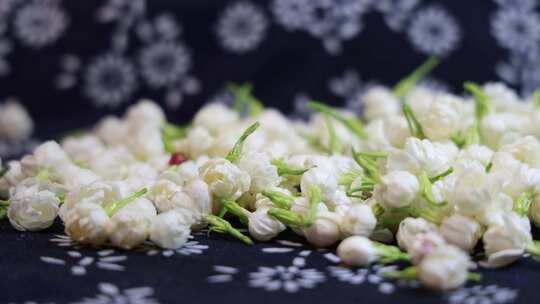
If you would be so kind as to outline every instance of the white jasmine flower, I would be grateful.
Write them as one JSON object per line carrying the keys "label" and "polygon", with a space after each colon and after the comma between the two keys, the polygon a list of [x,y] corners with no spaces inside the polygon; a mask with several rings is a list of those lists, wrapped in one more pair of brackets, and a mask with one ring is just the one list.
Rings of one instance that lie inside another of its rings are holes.
{"label": "white jasmine flower", "polygon": [[514,132],[521,133],[525,130],[526,124],[522,116],[517,114],[505,112],[506,113],[501,113],[489,114],[482,119],[481,126],[481,134],[484,141],[490,148],[494,148],[498,147],[499,142],[503,137],[503,135],[509,132]]}
{"label": "white jasmine flower", "polygon": [[394,147],[400,148],[404,146],[407,138],[411,136],[408,127],[406,119],[400,115],[390,115],[383,118],[384,128],[384,133],[386,138],[390,144]]}
{"label": "white jasmine flower", "polygon": [[377,220],[374,215],[370,206],[363,204],[354,204],[349,207],[346,212],[344,212],[340,225],[340,229],[344,237],[356,235],[367,237],[371,235],[374,230],[377,223]]}
{"label": "white jasmine flower", "polygon": [[337,253],[343,263],[350,266],[366,266],[377,260],[377,251],[370,240],[364,237],[358,236],[350,236],[341,242],[337,248]]}
{"label": "white jasmine flower", "polygon": [[142,188],[155,182],[158,178],[158,172],[153,167],[148,164],[141,162],[135,162],[128,167],[127,178],[123,180],[129,185],[132,191],[136,191]]}
{"label": "white jasmine flower", "polygon": [[540,142],[535,137],[531,136],[523,136],[512,142],[506,143],[500,146],[499,152],[505,152],[511,154],[515,159],[527,164],[532,167],[536,168],[540,168]]}
{"label": "white jasmine flower", "polygon": [[171,210],[160,214],[153,218],[150,233],[150,240],[162,248],[175,249],[180,247],[186,243],[190,234],[190,227],[193,223],[185,212],[181,210]]}
{"label": "white jasmine flower", "polygon": [[465,251],[470,252],[476,245],[482,234],[482,227],[476,220],[459,214],[455,214],[444,219],[439,228],[441,234],[447,242],[460,248]]}
{"label": "white jasmine flower", "polygon": [[412,174],[406,171],[392,171],[381,177],[380,182],[375,185],[375,191],[374,193],[377,201],[381,206],[387,210],[409,206],[416,198],[420,187],[418,179]]}
{"label": "white jasmine flower", "polygon": [[349,196],[347,195],[346,191],[341,190],[337,190],[334,194],[331,200],[326,201],[324,202],[329,209],[330,210],[337,212],[343,215],[346,213],[353,203],[353,202]]}
{"label": "white jasmine flower", "polygon": [[424,257],[428,256],[434,252],[442,246],[446,245],[445,239],[438,233],[434,231],[430,231],[428,232],[419,234],[413,239],[412,243],[408,246],[407,251],[411,258],[413,264],[417,264],[421,262]]}
{"label": "white jasmine flower", "polygon": [[212,103],[206,105],[198,111],[195,115],[193,119],[193,125],[203,127],[210,131],[213,134],[218,134],[224,126],[228,126],[234,123],[239,119],[237,113],[228,108],[224,105],[219,103]]}
{"label": "white jasmine flower", "polygon": [[208,186],[203,180],[197,179],[187,183],[184,189],[185,193],[190,197],[193,203],[194,208],[198,213],[201,217],[201,218],[211,213],[213,209],[212,201],[212,197]]}
{"label": "white jasmine flower", "polygon": [[14,141],[21,141],[29,138],[33,131],[34,123],[24,107],[19,102],[12,100],[8,101],[0,104],[0,138],[2,138]]}
{"label": "white jasmine flower", "polygon": [[408,217],[401,221],[399,225],[398,231],[396,235],[397,242],[400,248],[404,250],[408,251],[408,247],[412,245],[416,236],[422,234],[430,232],[436,232],[437,228],[433,223],[428,222],[422,218],[414,218]]}
{"label": "white jasmine flower", "polygon": [[333,171],[328,171],[318,167],[315,167],[310,169],[303,174],[301,178],[300,187],[303,194],[305,197],[311,188],[316,187],[321,190],[322,198],[323,201],[331,200],[333,196],[337,189],[337,179]]}
{"label": "white jasmine flower", "polygon": [[420,174],[424,170],[430,178],[447,170],[452,159],[454,157],[453,152],[457,152],[445,145],[440,143],[433,143],[426,139],[420,141],[418,138],[408,137],[403,150],[391,151],[388,157],[386,166],[388,171],[404,170],[416,175]]}
{"label": "white jasmine flower", "polygon": [[428,105],[424,112],[416,113],[417,118],[425,134],[430,140],[439,141],[448,140],[460,127],[460,123],[464,119],[459,110],[459,103],[462,103],[458,98],[448,94],[437,95],[436,99]]}
{"label": "white jasmine flower", "polygon": [[122,180],[128,176],[130,165],[136,162],[136,161],[130,151],[123,147],[114,147],[116,148],[107,149],[89,161],[89,168],[103,178],[107,180]]}
{"label": "white jasmine flower", "polygon": [[182,188],[170,181],[166,180],[160,180],[151,186],[149,191],[148,196],[152,201],[156,207],[159,212],[164,212],[175,209],[180,208],[186,208],[192,210],[194,207],[194,203],[190,196],[182,190]]}
{"label": "white jasmine flower", "polygon": [[[16,186],[22,181],[26,178],[22,171],[21,165],[19,161],[10,161],[7,165],[7,171],[4,176],[0,178],[0,197],[8,197],[10,190]],[[1,165],[1,158],[0,163]]]}
{"label": "white jasmine flower", "polygon": [[516,108],[519,108],[521,103],[519,97],[514,90],[508,87],[505,83],[501,82],[488,82],[481,87],[483,91],[489,98],[490,102],[493,106],[497,112],[512,112],[516,111]]}
{"label": "white jasmine flower", "polygon": [[177,166],[172,166],[160,173],[159,179],[164,179],[169,180],[173,182],[178,185],[182,186],[191,181],[199,178],[199,167],[196,162],[192,160],[189,160],[184,162]]}
{"label": "white jasmine flower", "polygon": [[65,166],[72,164],[71,161],[63,149],[54,141],[47,141],[36,148],[33,153],[22,158],[21,165],[23,173],[27,176],[35,176],[39,174],[46,174],[51,179],[60,181],[59,178],[61,172]]}
{"label": "white jasmine flower", "polygon": [[149,127],[157,129],[164,125],[166,121],[165,115],[162,109],[154,102],[150,100],[140,100],[135,104],[129,107],[126,114],[126,122],[129,124],[130,128],[138,129],[141,127]]}
{"label": "white jasmine flower", "polygon": [[490,163],[494,153],[491,149],[485,146],[481,145],[474,144],[468,146],[464,149],[460,150],[458,156],[455,158],[461,162],[471,162],[476,161],[480,163],[485,166],[486,166]]}
{"label": "white jasmine flower", "polygon": [[96,246],[103,244],[108,239],[108,227],[110,222],[110,218],[101,206],[98,204],[84,201],[76,205],[67,212],[64,223],[65,225],[65,232],[75,241],[85,244],[90,244]]}
{"label": "white jasmine flower", "polygon": [[523,250],[526,245],[532,241],[530,222],[527,217],[522,217],[512,212],[509,212],[503,217],[504,221],[502,225],[495,225],[488,228],[483,237],[484,247],[487,255],[489,256],[497,252],[508,249],[519,249]]}
{"label": "white jasmine flower", "polygon": [[189,130],[185,139],[185,143],[184,143],[187,154],[193,158],[199,157],[199,156],[207,154],[209,150],[214,144],[214,138],[210,134],[206,128],[198,126],[195,126]]}
{"label": "white jasmine flower", "polygon": [[279,221],[272,217],[267,214],[268,208],[259,208],[254,212],[249,214],[248,217],[249,222],[248,227],[250,235],[254,238],[260,241],[267,241],[277,236],[278,234],[286,229],[286,226]]}
{"label": "white jasmine flower", "polygon": [[135,132],[131,133],[127,141],[127,146],[132,154],[137,158],[141,160],[148,160],[152,159],[157,158],[165,154],[165,148],[162,139],[162,134],[159,128],[145,126],[143,127],[139,127]]}
{"label": "white jasmine flower", "polygon": [[378,86],[369,89],[362,97],[363,103],[365,108],[364,113],[364,117],[369,121],[377,118],[381,118],[388,115],[394,115],[399,113],[400,111],[399,101],[396,98],[391,91],[384,87]]}
{"label": "white jasmine flower", "polygon": [[214,158],[206,162],[199,170],[201,179],[208,184],[211,193],[218,197],[236,199],[241,196],[244,192],[249,191],[251,179],[248,173],[241,170],[235,165],[225,159]]}
{"label": "white jasmine flower", "polygon": [[310,227],[303,229],[303,233],[306,238],[308,242],[317,247],[326,247],[334,244],[340,240],[341,238],[340,224],[342,220],[341,216],[337,213],[326,211],[321,211],[323,212],[318,212],[314,223]]}
{"label": "white jasmine flower", "polygon": [[248,153],[244,153],[240,158],[238,162],[238,167],[250,175],[251,179],[250,191],[254,193],[262,192],[265,189],[276,186],[280,183],[280,178],[278,174],[276,166],[272,165],[269,157],[265,153],[257,152],[252,152]]}
{"label": "white jasmine flower", "polygon": [[[133,202],[116,212],[111,218],[109,227],[109,237],[113,245],[128,250],[133,248],[145,241],[149,236],[151,224],[153,219],[157,214],[151,203],[147,199],[141,198],[137,201]],[[143,208],[152,211],[146,212],[141,212]],[[142,203],[138,203],[138,201],[146,201],[147,204]],[[149,204],[152,209],[145,206],[143,206]]]}
{"label": "white jasmine flower", "polygon": [[104,150],[105,148],[100,139],[94,135],[88,134],[80,136],[71,136],[67,138],[62,141],[62,147],[64,150],[74,162],[81,163],[85,164]]}
{"label": "white jasmine flower", "polygon": [[64,184],[69,190],[77,188],[77,187],[89,184],[100,179],[100,177],[96,174],[90,170],[83,168],[77,166],[73,164],[69,164],[64,166],[62,171],[60,171],[60,177]]}
{"label": "white jasmine flower", "polygon": [[31,187],[17,187],[13,195],[10,200],[10,204],[7,213],[7,215],[12,226],[16,229],[22,231],[37,231],[45,229],[51,226],[59,211],[59,200],[54,192],[48,191],[40,191],[36,185]]}
{"label": "white jasmine flower", "polygon": [[106,116],[98,123],[94,131],[97,136],[108,146],[117,146],[123,144],[129,138],[128,134],[129,130],[127,123],[114,116]]}
{"label": "white jasmine flower", "polygon": [[450,290],[455,289],[463,285],[467,279],[469,260],[469,256],[456,247],[450,245],[439,247],[439,248],[424,258],[419,265],[419,278],[423,285],[434,290]]}

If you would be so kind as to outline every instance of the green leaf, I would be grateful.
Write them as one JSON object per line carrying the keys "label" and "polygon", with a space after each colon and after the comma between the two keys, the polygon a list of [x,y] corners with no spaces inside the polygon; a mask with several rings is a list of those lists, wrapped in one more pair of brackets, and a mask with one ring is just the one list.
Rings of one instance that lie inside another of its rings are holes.
{"label": "green leaf", "polygon": [[231,162],[235,162],[240,158],[245,140],[260,126],[260,122],[255,122],[255,123],[248,127],[236,142],[231,151],[229,151],[225,158]]}
{"label": "green leaf", "polygon": [[416,86],[419,81],[420,81],[434,69],[440,62],[439,58],[434,57],[430,57],[421,65],[410,74],[401,80],[397,83],[393,90],[394,95],[399,99],[403,98],[410,90]]}

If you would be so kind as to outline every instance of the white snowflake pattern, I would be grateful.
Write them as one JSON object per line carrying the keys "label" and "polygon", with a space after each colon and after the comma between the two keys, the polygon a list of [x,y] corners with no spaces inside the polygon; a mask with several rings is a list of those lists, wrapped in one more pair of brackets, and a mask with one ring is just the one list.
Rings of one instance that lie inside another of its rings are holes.
{"label": "white snowflake pattern", "polygon": [[518,291],[516,290],[496,285],[491,285],[485,286],[477,285],[472,287],[462,288],[449,294],[448,297],[448,303],[453,304],[465,303],[470,304],[505,304],[514,302],[518,296]]}
{"label": "white snowflake pattern", "polygon": [[495,0],[496,3],[500,6],[507,8],[511,8],[516,9],[514,8],[524,9],[528,10],[533,9],[537,6],[537,1],[535,0]]}
{"label": "white snowflake pattern", "polygon": [[396,287],[393,283],[389,282],[382,277],[380,273],[397,270],[397,266],[390,266],[374,265],[367,268],[357,268],[355,269],[338,266],[329,266],[328,270],[331,276],[336,278],[338,281],[354,285],[358,285],[366,283],[377,285],[379,292],[386,294],[390,294],[394,292]]}
{"label": "white snowflake pattern", "polygon": [[68,24],[68,17],[64,10],[59,6],[59,1],[53,0],[34,0],[18,9],[14,18],[14,32],[16,37],[23,43],[31,47],[40,48],[55,42],[63,33],[66,29]]}
{"label": "white snowflake pattern", "polygon": [[315,287],[316,285],[325,281],[326,277],[323,273],[314,269],[307,269],[296,266],[280,266],[268,267],[260,266],[257,271],[249,274],[249,286],[255,288],[262,288],[267,291],[274,291],[283,290],[289,293],[294,293],[298,291],[302,288],[310,289]]}
{"label": "white snowflake pattern", "polygon": [[270,8],[275,18],[276,23],[282,26],[286,29],[291,31],[305,28],[309,23],[309,18],[311,15],[311,11],[313,8],[310,4],[311,0],[274,0],[271,4]]}
{"label": "white snowflake pattern", "polygon": [[175,42],[160,42],[155,44],[151,44],[144,48],[142,50],[139,56],[139,63],[141,67],[141,74],[151,88],[159,88],[177,83],[187,72],[191,67],[191,56],[187,49],[183,44]]}
{"label": "white snowflake pattern", "polygon": [[403,30],[413,11],[419,3],[419,0],[381,0],[374,3],[375,8],[383,14],[385,22],[389,28],[395,31],[399,32]]}
{"label": "white snowflake pattern", "polygon": [[216,28],[217,35],[220,43],[224,49],[236,53],[245,53],[253,50],[259,46],[265,36],[268,25],[267,18],[262,9],[258,6],[249,2],[237,2],[227,7],[219,18]]}
{"label": "white snowflake pattern", "polygon": [[415,48],[422,53],[441,56],[446,55],[455,49],[459,43],[461,34],[460,29],[456,21],[447,11],[440,7],[436,6],[431,6],[418,10],[411,19],[411,22],[407,32],[410,41]]}
{"label": "white snowflake pattern", "polygon": [[110,53],[100,56],[94,59],[86,69],[84,76],[84,93],[99,106],[116,106],[129,98],[135,90],[137,83],[135,66],[126,58],[120,55]]}
{"label": "white snowflake pattern", "polygon": [[527,10],[506,8],[500,8],[493,16],[491,20],[491,33],[496,39],[499,45],[510,50],[521,52],[535,52],[538,48],[538,44],[540,40],[540,17],[536,12]]}
{"label": "white snowflake pattern", "polygon": [[157,247],[149,242],[143,244],[140,250],[146,252],[146,254],[150,256],[154,256],[160,254],[165,257],[170,257],[176,254],[186,256],[195,255],[199,255],[209,248],[209,246],[201,244],[197,241],[188,241],[181,247],[177,249],[167,249],[163,250]]}
{"label": "white snowflake pattern", "polygon": [[106,282],[98,283],[98,294],[92,297],[82,299],[71,304],[159,304],[158,300],[154,298],[154,289],[150,287],[138,287],[123,289],[118,288],[116,285]]}
{"label": "white snowflake pattern", "polygon": [[82,276],[87,274],[88,268],[94,266],[100,269],[112,271],[124,271],[125,267],[119,264],[128,258],[124,255],[112,255],[116,252],[111,249],[98,251],[96,254],[82,254],[80,251],[72,250],[66,252],[67,257],[65,259],[48,256],[41,256],[40,260],[49,264],[69,267],[71,273],[76,276]]}
{"label": "white snowflake pattern", "polygon": [[239,271],[237,268],[229,266],[219,265],[214,265],[213,268],[215,274],[211,275],[212,276],[207,277],[207,282],[212,284],[217,283],[223,283],[230,282],[234,279],[234,275],[236,275]]}

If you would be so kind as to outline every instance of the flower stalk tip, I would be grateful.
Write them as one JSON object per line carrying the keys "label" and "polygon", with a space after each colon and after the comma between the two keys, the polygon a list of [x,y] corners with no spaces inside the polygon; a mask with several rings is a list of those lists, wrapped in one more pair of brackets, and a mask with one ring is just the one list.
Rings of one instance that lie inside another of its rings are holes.
{"label": "flower stalk tip", "polygon": [[228,153],[225,158],[231,162],[233,163],[237,161],[240,157],[242,152],[242,150],[244,143],[249,136],[256,131],[260,124],[259,122],[256,122],[247,128],[236,142],[233,147]]}
{"label": "flower stalk tip", "polygon": [[344,125],[348,130],[360,139],[364,140],[368,137],[360,120],[354,117],[347,117],[338,111],[327,105],[320,102],[312,101],[308,103],[309,107],[323,114],[327,115],[332,118]]}
{"label": "flower stalk tip", "polygon": [[224,234],[228,234],[238,239],[244,243],[249,245],[253,245],[253,241],[247,236],[243,234],[232,226],[229,222],[224,219],[214,215],[209,215],[205,218],[210,227],[209,229],[209,233],[213,231]]}
{"label": "flower stalk tip", "polygon": [[263,190],[261,194],[269,199],[279,208],[287,210],[290,210],[294,199],[293,197],[285,194],[274,191],[267,190]]}
{"label": "flower stalk tip", "polygon": [[439,65],[440,61],[437,57],[430,57],[421,65],[410,74],[398,82],[395,86],[393,90],[393,94],[399,99],[403,98],[410,90],[416,86],[419,81],[420,81],[434,69]]}
{"label": "flower stalk tip", "polygon": [[129,204],[133,202],[147,193],[148,189],[144,188],[125,198],[116,201],[112,203],[108,206],[104,208],[105,211],[110,218],[113,215],[119,210]]}

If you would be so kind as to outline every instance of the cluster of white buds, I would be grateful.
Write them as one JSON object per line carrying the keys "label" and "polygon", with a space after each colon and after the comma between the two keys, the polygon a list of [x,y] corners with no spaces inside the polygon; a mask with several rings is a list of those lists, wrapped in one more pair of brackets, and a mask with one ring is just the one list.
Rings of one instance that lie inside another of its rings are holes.
{"label": "cluster of white buds", "polygon": [[[180,248],[187,240],[191,231],[208,227],[209,232],[227,234],[247,244],[272,240],[288,227],[317,248],[338,245],[337,252],[343,263],[354,266],[405,261],[413,265],[403,270],[384,274],[389,278],[416,279],[429,288],[439,290],[454,289],[479,276],[468,272],[471,266],[470,256],[482,247],[486,258],[478,264],[488,267],[500,267],[511,263],[528,253],[540,259],[540,243],[532,240],[531,222],[540,227],[540,132],[537,123],[540,112],[540,92],[519,102],[519,96],[502,84],[477,85],[466,81],[464,95],[451,95],[422,87],[417,84],[439,62],[432,58],[391,89],[380,86],[369,89],[362,98],[365,105],[364,116],[317,102],[308,103],[315,112],[308,121],[292,121],[274,109],[267,109],[253,96],[249,85],[230,85],[236,99],[232,108],[219,104],[205,105],[186,126],[178,126],[167,122],[160,107],[149,101],[142,101],[129,108],[125,117],[106,117],[91,131],[64,139],[61,145],[51,140],[42,144],[19,161],[11,161],[0,170],[0,217],[7,215],[15,229],[38,230],[49,228],[58,213],[68,235],[76,241],[97,246],[108,242],[114,246],[131,249],[148,240],[163,248]],[[241,225],[247,227],[248,235],[239,231]]]}

